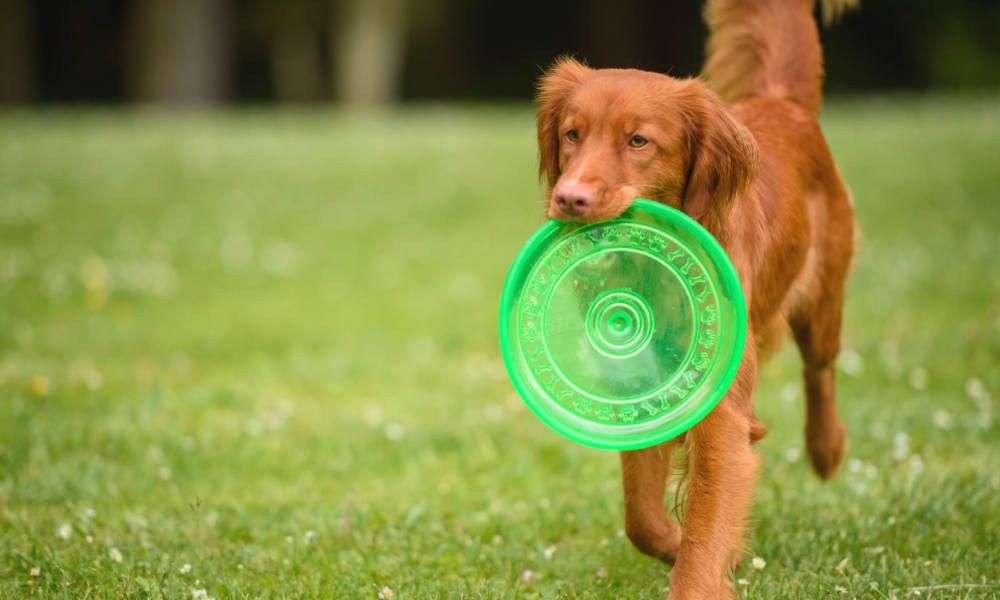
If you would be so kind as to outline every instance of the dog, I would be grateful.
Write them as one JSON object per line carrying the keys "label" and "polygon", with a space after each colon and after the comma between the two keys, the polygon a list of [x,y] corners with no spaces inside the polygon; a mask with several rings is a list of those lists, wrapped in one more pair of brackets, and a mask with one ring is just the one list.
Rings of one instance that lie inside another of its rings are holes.
{"label": "dog", "polygon": [[[821,106],[822,55],[814,13],[816,0],[708,0],[703,13],[710,30],[703,79],[681,79],[633,69],[593,69],[569,57],[558,60],[540,79],[536,101],[540,180],[544,181],[548,217],[566,221],[597,222],[617,217],[639,196],[683,210],[709,230],[722,244],[739,273],[749,313],[747,341],[736,379],[714,410],[682,436],[651,448],[621,452],[626,534],[637,549],[672,565],[670,600],[734,598],[728,572],[742,559],[742,543],[759,459],[750,447],[764,437],[767,428],[755,417],[753,395],[758,366],[790,329],[802,356],[807,415],[805,429],[806,446],[815,472],[824,479],[834,476],[845,452],[846,432],[836,410],[834,362],[838,354],[845,280],[850,266],[855,235],[852,203],[816,120]],[[664,508],[664,493],[672,471],[684,467],[683,528]],[[822,0],[823,14],[829,18],[853,7],[857,0]]]}

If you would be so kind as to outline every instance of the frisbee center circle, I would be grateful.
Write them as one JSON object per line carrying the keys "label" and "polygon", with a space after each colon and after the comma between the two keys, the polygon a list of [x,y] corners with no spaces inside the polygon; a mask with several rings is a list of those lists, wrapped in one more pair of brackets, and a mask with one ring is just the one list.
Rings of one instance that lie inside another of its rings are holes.
{"label": "frisbee center circle", "polygon": [[589,306],[586,319],[586,331],[588,340],[596,350],[607,356],[621,358],[631,356],[642,350],[649,343],[654,329],[653,316],[648,304],[644,299],[630,290],[613,290],[600,295]]}
{"label": "frisbee center circle", "polygon": [[625,311],[616,311],[609,319],[609,325],[613,333],[620,335],[628,331],[632,324],[632,317]]}

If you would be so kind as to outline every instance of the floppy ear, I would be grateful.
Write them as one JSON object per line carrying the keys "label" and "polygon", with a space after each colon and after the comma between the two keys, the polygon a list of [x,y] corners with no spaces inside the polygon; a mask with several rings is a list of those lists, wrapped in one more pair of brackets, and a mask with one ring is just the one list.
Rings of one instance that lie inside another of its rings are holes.
{"label": "floppy ear", "polygon": [[687,107],[689,154],[689,172],[683,199],[683,210],[718,235],[722,230],[724,219],[735,199],[756,178],[759,167],[759,153],[757,144],[751,133],[728,113],[718,96],[699,82],[692,82],[697,88]]}
{"label": "floppy ear", "polygon": [[572,91],[592,70],[574,59],[566,57],[558,60],[539,80],[536,97],[536,102],[539,106],[537,114],[537,130],[539,153],[539,178],[545,178],[549,191],[554,186],[560,174],[559,165],[559,118]]}

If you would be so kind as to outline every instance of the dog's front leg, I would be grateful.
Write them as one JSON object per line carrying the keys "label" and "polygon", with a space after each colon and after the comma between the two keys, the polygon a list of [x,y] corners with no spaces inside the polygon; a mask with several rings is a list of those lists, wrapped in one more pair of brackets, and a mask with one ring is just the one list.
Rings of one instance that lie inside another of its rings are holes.
{"label": "dog's front leg", "polygon": [[671,574],[669,600],[712,600],[735,597],[727,577],[733,558],[740,552],[758,459],[751,450],[752,394],[757,365],[753,335],[748,332],[747,343],[741,367],[730,389],[714,410],[688,432],[685,441],[688,452],[689,476],[681,542],[676,564]]}
{"label": "dog's front leg", "polygon": [[673,470],[672,454],[679,442],[671,441],[653,447],[621,453],[621,461],[625,507],[625,531],[635,547],[642,552],[674,565],[680,543],[681,527],[670,518],[663,504],[665,490],[668,479]]}

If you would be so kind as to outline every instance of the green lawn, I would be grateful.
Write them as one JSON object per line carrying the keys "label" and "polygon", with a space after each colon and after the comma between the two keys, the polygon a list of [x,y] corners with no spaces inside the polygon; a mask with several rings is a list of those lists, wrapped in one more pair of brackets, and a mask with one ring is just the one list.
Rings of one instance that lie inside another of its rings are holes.
{"label": "green lawn", "polygon": [[[392,114],[247,110],[203,114],[85,111],[0,113],[0,597],[189,598],[200,588],[213,598],[376,598],[385,585],[396,598],[657,598],[665,596],[668,568],[634,551],[624,536],[617,456],[564,441],[535,418],[514,394],[499,357],[495,315],[504,275],[518,247],[542,221],[530,108],[445,106],[411,107]],[[763,370],[756,406],[772,433],[757,447],[764,460],[747,551],[766,560],[763,570],[746,565],[734,575],[747,598],[1000,598],[1000,97],[831,101],[822,120],[835,156],[854,195],[862,233],[848,300],[839,397],[851,444],[840,476],[825,485],[813,476],[801,449],[804,420],[797,355],[790,344]]]}

